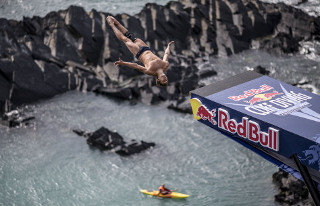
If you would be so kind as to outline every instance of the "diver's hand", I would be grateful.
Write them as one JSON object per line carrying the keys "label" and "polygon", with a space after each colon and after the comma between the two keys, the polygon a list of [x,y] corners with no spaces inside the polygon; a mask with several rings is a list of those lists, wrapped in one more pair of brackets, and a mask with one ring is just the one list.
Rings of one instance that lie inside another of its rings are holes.
{"label": "diver's hand", "polygon": [[117,66],[124,65],[124,61],[119,58],[120,59],[113,64]]}

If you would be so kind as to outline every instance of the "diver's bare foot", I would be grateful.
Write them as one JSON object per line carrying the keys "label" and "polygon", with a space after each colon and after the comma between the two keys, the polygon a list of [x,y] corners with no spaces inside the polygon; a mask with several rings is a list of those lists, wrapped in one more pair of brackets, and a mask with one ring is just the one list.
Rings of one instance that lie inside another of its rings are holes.
{"label": "diver's bare foot", "polygon": [[114,23],[114,22],[111,16],[108,16],[106,19],[109,25],[113,25]]}

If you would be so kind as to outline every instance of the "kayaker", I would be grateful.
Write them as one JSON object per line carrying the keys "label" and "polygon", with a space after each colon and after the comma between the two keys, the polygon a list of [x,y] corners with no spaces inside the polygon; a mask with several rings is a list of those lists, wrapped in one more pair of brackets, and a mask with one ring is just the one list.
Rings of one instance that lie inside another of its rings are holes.
{"label": "kayaker", "polygon": [[159,188],[159,194],[165,195],[173,193],[171,192],[173,191],[168,189],[168,187],[167,189],[163,183]]}

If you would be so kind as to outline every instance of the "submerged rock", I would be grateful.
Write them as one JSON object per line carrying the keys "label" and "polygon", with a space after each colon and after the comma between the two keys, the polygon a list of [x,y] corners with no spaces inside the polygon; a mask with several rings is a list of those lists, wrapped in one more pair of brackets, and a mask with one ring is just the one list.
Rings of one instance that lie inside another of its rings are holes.
{"label": "submerged rock", "polygon": [[204,79],[209,77],[217,75],[217,72],[214,70],[210,68],[211,69],[207,69],[203,70],[205,69],[200,70],[200,75],[199,73],[200,79]]}
{"label": "submerged rock", "polygon": [[128,144],[123,138],[123,137],[116,132],[112,132],[106,128],[102,127],[101,128],[97,130],[94,132],[88,132],[76,129],[72,131],[79,135],[87,138],[87,143],[92,146],[96,147],[102,150],[114,150],[117,154],[124,155],[131,155],[137,153],[139,153],[156,145],[153,143],[149,143],[142,141],[139,142],[135,140],[131,140]]}
{"label": "submerged rock", "polygon": [[252,71],[265,75],[269,75],[270,73],[270,71],[266,69],[266,68],[259,65],[253,68],[247,67],[247,69],[246,67],[247,71]]}
{"label": "submerged rock", "polygon": [[292,84],[292,85],[303,89],[316,94],[320,94],[320,91],[318,87],[314,85],[312,81],[307,79],[301,79],[299,82],[295,83]]}
{"label": "submerged rock", "polygon": [[289,34],[285,33],[279,33],[274,38],[262,41],[260,46],[268,51],[276,54],[291,53],[297,53],[299,50],[300,46],[299,42],[301,39],[296,38]]}
{"label": "submerged rock", "polygon": [[128,144],[125,144],[127,145],[121,147],[120,149],[116,150],[116,153],[120,155],[124,155],[125,156],[134,154],[148,149],[155,146],[155,144],[153,143],[148,143],[143,141],[139,142],[138,142],[135,140],[130,140],[132,141]]}
{"label": "submerged rock", "polygon": [[12,111],[5,113],[4,114],[1,119],[0,122],[2,125],[10,127],[15,127],[28,126],[31,124],[31,120],[33,120],[36,118],[33,116],[29,116],[21,111],[17,110],[12,110]]}
{"label": "submerged rock", "polygon": [[307,188],[304,182],[300,180],[299,180],[286,172],[280,169],[279,170],[279,171],[273,174],[273,182],[278,186],[279,190],[279,194],[275,195],[275,200],[278,202],[290,205],[307,205],[312,206],[314,205],[312,199],[309,198],[309,193]]}
{"label": "submerged rock", "polygon": [[178,112],[182,113],[186,113],[191,114],[193,113],[192,110],[190,103],[190,99],[189,98],[185,98],[183,101],[183,99],[180,101],[176,101],[169,104],[168,109],[171,109]]}

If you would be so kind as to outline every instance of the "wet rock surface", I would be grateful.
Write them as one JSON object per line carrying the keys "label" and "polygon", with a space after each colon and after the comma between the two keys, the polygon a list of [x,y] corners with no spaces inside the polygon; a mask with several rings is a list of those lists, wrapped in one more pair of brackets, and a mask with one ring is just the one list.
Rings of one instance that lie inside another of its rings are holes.
{"label": "wet rock surface", "polygon": [[270,73],[270,71],[266,69],[266,68],[259,65],[253,68],[247,67],[247,71],[252,71],[265,75],[269,75]]}
{"label": "wet rock surface", "polygon": [[284,171],[280,169],[279,170],[279,171],[273,174],[273,182],[278,186],[279,190],[279,194],[275,195],[275,199],[276,201],[285,205],[298,205],[313,206],[315,205],[312,200],[310,196],[307,188],[304,182],[301,181]]}
{"label": "wet rock surface", "polygon": [[117,154],[121,155],[126,156],[142,152],[143,151],[155,146],[155,143],[150,143],[143,141],[130,140],[130,142],[126,142],[121,135],[120,136],[117,132],[113,132],[106,128],[102,127],[100,128],[94,132],[88,132],[77,129],[74,129],[73,132],[81,136],[83,136],[87,139],[87,143],[92,146],[98,148],[102,150],[114,150]]}
{"label": "wet rock surface", "polygon": [[9,127],[16,127],[29,126],[33,123],[32,119],[33,120],[36,118],[33,116],[31,116],[21,110],[13,110],[9,112],[3,114],[0,120],[0,124]]}

